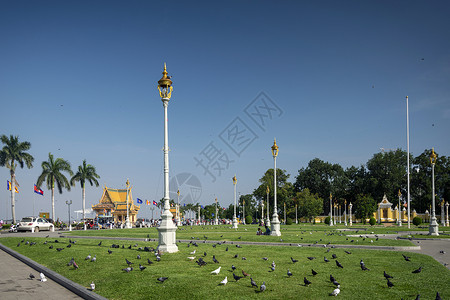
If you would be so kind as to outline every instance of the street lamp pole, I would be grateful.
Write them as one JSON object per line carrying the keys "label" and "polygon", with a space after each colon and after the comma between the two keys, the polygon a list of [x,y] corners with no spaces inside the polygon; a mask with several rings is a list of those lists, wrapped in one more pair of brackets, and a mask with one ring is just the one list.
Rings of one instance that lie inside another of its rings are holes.
{"label": "street lamp pole", "polygon": [[72,200],[68,200],[68,202],[66,199],[66,203],[68,206],[68,218],[69,222],[68,220],[69,225],[69,229],[71,232],[71,225],[70,210],[70,205],[72,204]]}
{"label": "street lamp pole", "polygon": [[333,226],[333,215],[332,210],[333,212],[332,197],[332,193],[330,193],[330,224],[328,225]]}
{"label": "street lamp pole", "polygon": [[274,210],[271,227],[271,235],[274,236],[281,236],[280,227],[280,223],[278,218],[277,209],[277,182],[276,175],[277,171],[276,164],[276,158],[278,154],[278,150],[279,148],[276,144],[276,139],[274,139],[274,143],[272,147],[271,146],[272,153],[274,160]]}
{"label": "street lamp pole", "polygon": [[430,157],[430,161],[432,166],[432,213],[431,222],[429,226],[429,235],[437,236],[439,235],[438,230],[438,223],[436,222],[435,207],[435,189],[434,172],[434,168],[436,163],[437,157],[437,156],[434,151],[433,147],[432,152],[432,153]]}
{"label": "street lamp pole", "polygon": [[347,202],[348,201],[344,200],[344,225],[347,226]]}
{"label": "street lamp pole", "polygon": [[399,188],[398,195],[399,199],[398,210],[398,222],[397,222],[400,227],[402,226],[402,214],[401,201],[401,197],[402,195],[400,190]]}
{"label": "street lamp pole", "polygon": [[238,228],[238,224],[236,216],[236,187],[237,181],[236,174],[232,179],[234,187],[234,212],[232,224],[233,224],[232,227],[233,229],[237,229]]}
{"label": "street lamp pole", "polygon": [[177,198],[176,215],[176,220],[177,226],[181,226],[180,214],[179,207],[179,200],[180,192],[178,188],[177,193]]}
{"label": "street lamp pole", "polygon": [[350,201],[349,206],[349,226],[352,226],[352,204]]}
{"label": "street lamp pole", "polygon": [[446,226],[449,227],[449,220],[448,209],[449,205],[448,200],[445,205],[446,209]]}
{"label": "street lamp pole", "polygon": [[242,220],[243,225],[247,224],[244,222],[246,222],[245,219],[245,199],[243,199],[243,214],[242,218],[243,222]]}
{"label": "street lamp pole", "polygon": [[296,213],[296,224],[298,224],[297,211],[297,204],[295,205]]}
{"label": "street lamp pole", "polygon": [[408,228],[411,228],[410,223],[410,162],[409,155],[410,157],[409,150],[409,105],[408,96],[406,96],[406,103],[407,123],[407,195],[408,211],[407,209],[408,217]]}
{"label": "street lamp pole", "polygon": [[445,226],[444,210],[444,208],[445,202],[443,198],[440,206],[441,208],[441,226]]}
{"label": "street lamp pole", "polygon": [[218,201],[216,197],[215,200],[216,208],[215,212],[216,210],[215,219],[215,225],[218,225]]}
{"label": "street lamp pole", "polygon": [[270,190],[268,184],[267,186],[266,192],[267,194],[267,202],[266,200],[267,208],[267,217],[266,224],[264,225],[268,226],[271,226],[270,221],[269,204],[269,196]]}
{"label": "street lamp pole", "polygon": [[127,211],[126,224],[126,228],[130,228],[132,227],[130,222],[129,219],[129,203],[128,199],[129,191],[129,186],[130,184],[128,179],[127,178],[126,185],[126,197]]}
{"label": "street lamp pole", "polygon": [[169,158],[168,135],[168,105],[173,90],[171,77],[167,77],[168,73],[166,69],[166,64],[164,64],[164,69],[162,78],[158,82],[158,88],[161,99],[163,103],[164,111],[164,145],[163,149],[164,157],[164,211],[161,216],[161,221],[160,225],[157,229],[159,233],[159,242],[157,249],[163,252],[173,253],[178,251],[178,247],[175,243],[176,237],[176,230],[177,228],[172,220],[173,215],[170,211],[169,182]]}

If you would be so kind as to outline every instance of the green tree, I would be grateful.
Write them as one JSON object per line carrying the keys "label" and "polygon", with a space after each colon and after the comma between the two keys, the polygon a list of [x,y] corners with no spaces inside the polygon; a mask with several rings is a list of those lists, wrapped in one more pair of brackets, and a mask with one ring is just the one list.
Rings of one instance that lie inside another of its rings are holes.
{"label": "green tree", "polygon": [[256,207],[255,209],[256,204],[256,200],[254,199],[253,194],[248,194],[244,195],[240,195],[239,200],[239,207],[242,207],[244,204],[245,209],[244,210],[245,216],[241,216],[241,217],[243,221],[246,216],[254,216],[256,212]]}
{"label": "green tree", "polygon": [[300,192],[297,192],[295,197],[298,202],[299,215],[306,218],[311,221],[315,217],[319,215],[323,212],[323,199],[318,196],[318,194],[311,194],[307,188]]}
{"label": "green tree", "polygon": [[380,202],[385,193],[389,201],[392,201],[398,197],[398,191],[400,188],[403,193],[407,190],[407,176],[406,171],[407,157],[407,153],[400,149],[399,150],[376,153],[367,163],[368,175],[368,188],[367,192],[373,196],[376,201]]}
{"label": "green tree", "polygon": [[15,210],[15,206],[16,174],[16,167],[19,165],[22,169],[26,164],[27,168],[33,168],[32,164],[34,160],[33,156],[26,152],[31,148],[31,144],[27,141],[23,142],[19,142],[18,136],[14,136],[12,135],[8,138],[5,134],[0,137],[1,141],[4,145],[0,153],[0,166],[4,166],[10,170],[11,186],[11,201],[12,219],[12,223],[16,222]]}
{"label": "green tree", "polygon": [[[73,186],[75,186],[75,182],[80,182],[80,183],[82,190],[82,203],[83,217],[83,221],[85,218],[85,185],[86,181],[90,183],[91,187],[95,184],[96,187],[100,186],[97,179],[101,177],[96,173],[96,171],[95,167],[91,165],[86,163],[86,160],[83,160],[82,165],[78,166],[78,170],[76,174],[71,178],[70,183]],[[86,224],[83,229],[86,230]]]}
{"label": "green tree", "polygon": [[73,173],[69,162],[61,158],[54,159],[53,155],[50,152],[48,161],[43,161],[41,165],[42,169],[42,174],[38,177],[36,185],[39,189],[43,182],[47,182],[47,187],[51,192],[52,218],[55,222],[54,190],[56,185],[60,194],[62,194],[63,188],[65,188],[70,191],[70,185],[68,180],[63,173],[64,172],[68,173],[72,177]]}
{"label": "green tree", "polygon": [[356,217],[357,218],[361,219],[365,223],[365,219],[372,217],[373,213],[376,211],[377,207],[377,203],[374,198],[370,195],[364,194],[359,194],[356,198],[356,200],[354,204],[354,213]]}

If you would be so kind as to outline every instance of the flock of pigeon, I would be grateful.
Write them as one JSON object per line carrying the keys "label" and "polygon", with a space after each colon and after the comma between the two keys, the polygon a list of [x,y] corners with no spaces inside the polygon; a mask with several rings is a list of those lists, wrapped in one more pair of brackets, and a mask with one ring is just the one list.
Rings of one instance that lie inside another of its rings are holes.
{"label": "flock of pigeon", "polygon": [[[189,252],[188,260],[197,264],[200,268],[205,266],[209,263],[205,260],[207,256],[210,257],[213,264],[217,264],[213,271],[208,272],[212,275],[219,275],[222,269],[219,260],[215,254],[209,256],[205,250],[202,254],[197,252],[198,248],[197,242],[192,241],[187,244],[188,249],[190,247],[197,248]],[[259,286],[251,275],[241,268],[241,277],[233,263],[229,271],[233,274],[233,279],[236,283],[245,278],[250,279],[250,284],[252,288],[256,288],[255,292],[261,293],[267,291],[266,281],[261,280],[262,282]],[[133,272],[138,265],[138,269],[142,272],[154,262],[147,257],[147,266],[143,266],[141,255],[137,254],[135,258],[124,257],[126,267],[120,269],[125,273]],[[154,255],[154,261],[160,262],[162,253],[156,250],[152,247],[139,247],[137,243],[127,247],[124,245],[113,244],[107,248],[107,253],[111,255],[116,248],[139,250]],[[341,285],[331,273],[329,279],[333,287],[329,294],[331,296],[338,296],[341,291]],[[312,279],[319,273],[311,268],[311,275],[303,276],[303,283],[305,287],[315,284],[316,280]],[[344,269],[344,265],[339,261],[336,254],[332,252],[330,260],[325,255],[323,261],[327,264],[334,260],[336,265],[335,270]],[[69,244],[64,247],[62,242],[57,239],[48,248],[53,249],[55,243],[62,246],[55,249],[59,252],[76,244],[76,241],[69,239]],[[212,245],[213,248],[222,245],[226,246],[225,252],[228,252],[230,247],[243,248],[238,244],[229,243],[225,242],[217,242]],[[385,271],[383,275],[386,280],[386,284],[389,289],[394,287],[394,278]],[[97,255],[88,254],[84,259],[84,263],[95,263],[97,260]],[[274,259],[268,268],[268,274],[276,272],[277,266]],[[72,256],[67,266],[79,269],[79,265]],[[370,272],[370,270],[361,258],[360,265],[361,271],[366,272]],[[225,286],[228,282],[228,275],[217,284]],[[289,267],[286,272],[287,279],[295,275]],[[37,243],[22,240],[17,246],[19,246],[23,243],[32,246]],[[229,258],[239,259],[240,254],[227,254]],[[161,276],[157,278],[158,282],[163,283],[169,278]],[[413,275],[422,272],[422,266],[412,271]],[[44,282],[47,280],[44,274],[40,272],[40,281]],[[326,245],[326,254],[335,247]],[[411,257],[402,254],[404,260],[410,262]],[[292,264],[296,264],[300,260],[290,257]],[[316,260],[316,257],[309,256],[305,258],[311,261]],[[90,290],[95,290],[95,285],[93,281],[90,285]],[[262,257],[262,261],[269,261],[269,257]],[[241,261],[247,260],[246,256],[240,256]],[[436,295],[436,300],[441,299],[438,291]],[[349,250],[343,251],[348,255],[352,254]],[[30,274],[29,279],[35,279],[34,275]],[[98,246],[102,247],[102,242],[98,242]],[[135,259],[140,262],[134,264]],[[419,294],[416,299],[421,299]],[[49,243],[45,240],[44,244]],[[206,242],[207,237],[204,236]],[[103,249],[98,251],[106,251]]]}

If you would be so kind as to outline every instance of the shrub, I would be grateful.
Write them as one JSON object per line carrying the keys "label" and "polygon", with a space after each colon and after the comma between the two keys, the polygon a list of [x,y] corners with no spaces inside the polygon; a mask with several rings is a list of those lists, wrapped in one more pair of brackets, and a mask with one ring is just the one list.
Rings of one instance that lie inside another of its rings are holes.
{"label": "shrub", "polygon": [[420,226],[418,225],[422,224],[422,219],[419,217],[414,217],[413,220],[413,224],[416,226]]}
{"label": "shrub", "polygon": [[286,221],[286,225],[292,225],[293,224],[293,220],[291,218],[287,218]]}
{"label": "shrub", "polygon": [[11,224],[3,224],[2,227],[2,229],[9,230],[9,229],[11,226]]}
{"label": "shrub", "polygon": [[369,224],[372,226],[376,224],[376,219],[373,217],[371,217],[369,221]]}
{"label": "shrub", "polygon": [[329,225],[330,223],[330,216],[326,217],[324,223],[325,221],[325,224]]}
{"label": "shrub", "polygon": [[253,219],[251,219],[253,218],[249,215],[245,217],[245,223],[248,224],[252,224]]}

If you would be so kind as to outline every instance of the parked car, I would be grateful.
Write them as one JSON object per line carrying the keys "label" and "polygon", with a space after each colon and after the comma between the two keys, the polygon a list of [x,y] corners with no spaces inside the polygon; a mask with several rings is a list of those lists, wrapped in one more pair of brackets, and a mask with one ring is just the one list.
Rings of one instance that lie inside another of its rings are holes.
{"label": "parked car", "polygon": [[34,232],[38,232],[41,230],[54,230],[54,225],[46,220],[45,218],[35,217],[25,217],[19,222],[17,230],[20,231],[30,231],[34,230]]}

